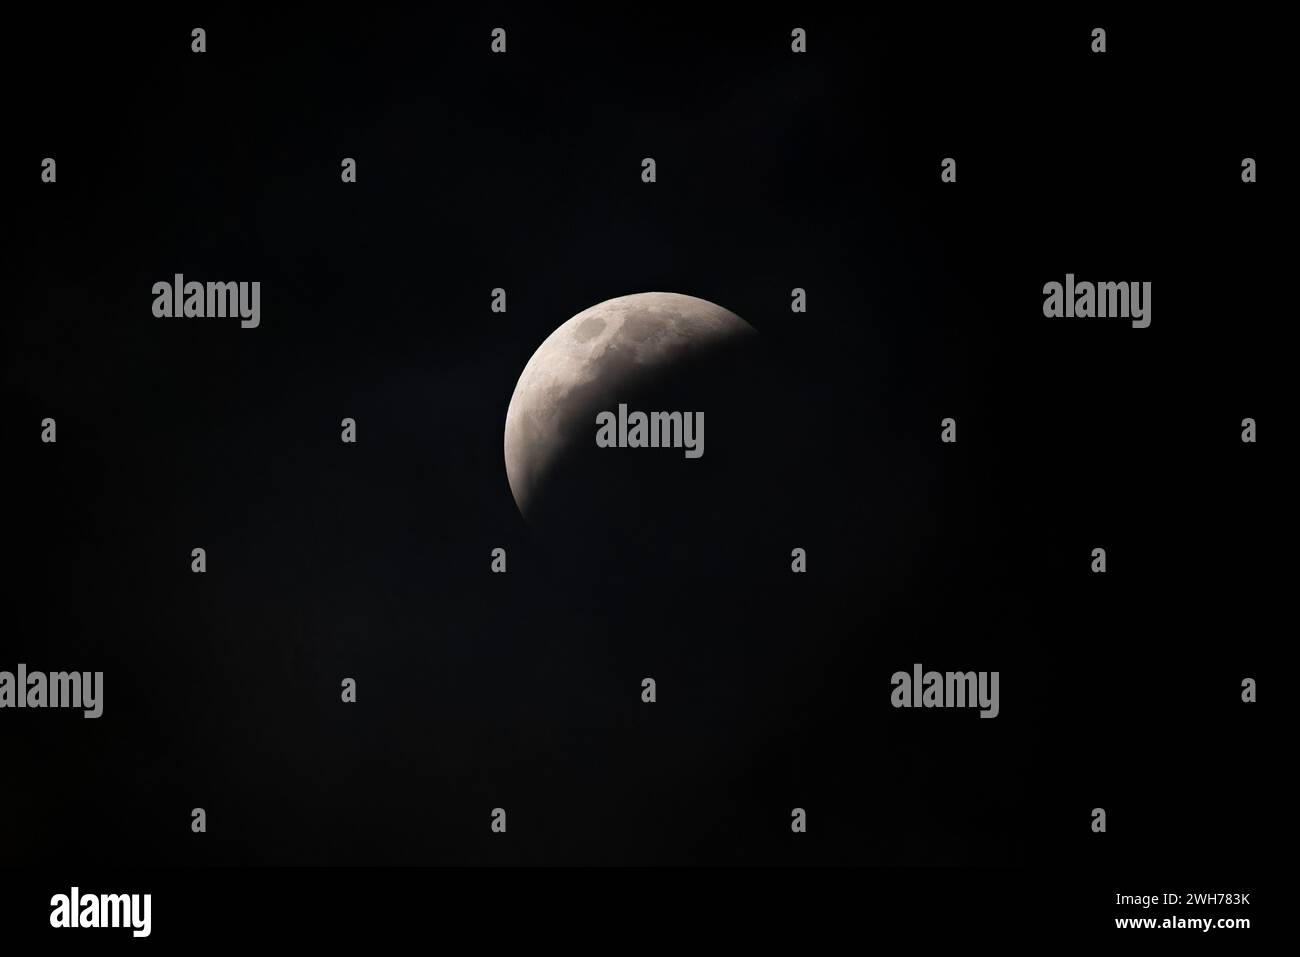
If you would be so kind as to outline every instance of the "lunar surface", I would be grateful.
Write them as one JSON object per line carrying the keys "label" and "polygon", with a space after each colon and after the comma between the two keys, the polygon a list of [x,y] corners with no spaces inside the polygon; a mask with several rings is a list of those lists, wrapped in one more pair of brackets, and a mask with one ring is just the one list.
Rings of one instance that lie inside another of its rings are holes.
{"label": "lunar surface", "polygon": [[[716,493],[707,480],[716,473],[715,460],[728,455],[728,441],[735,423],[734,356],[745,354],[759,338],[753,327],[727,309],[702,299],[670,292],[648,292],[611,299],[588,308],[566,321],[543,342],[522,371],[507,411],[504,438],[504,456],[509,485],[521,513],[533,526],[551,521],[568,529],[584,521],[589,525],[635,527],[643,534],[689,501]],[[597,413],[617,410],[619,402],[643,411],[703,411],[706,422],[706,452],[697,462],[685,459],[680,450],[653,448],[598,449],[595,442]]]}

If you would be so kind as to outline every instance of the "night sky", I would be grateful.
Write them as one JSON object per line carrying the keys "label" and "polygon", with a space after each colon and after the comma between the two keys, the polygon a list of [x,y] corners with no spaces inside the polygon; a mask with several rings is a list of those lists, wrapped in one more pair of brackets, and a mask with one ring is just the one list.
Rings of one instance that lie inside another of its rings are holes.
{"label": "night sky", "polygon": [[[146,19],[27,14],[11,31],[5,173],[14,269],[2,334],[7,570],[0,669],[104,671],[104,717],[35,710],[0,712],[0,842],[8,865],[53,858],[90,864],[604,864],[1106,865],[1251,860],[1267,830],[1255,811],[1271,758],[1259,731],[1270,704],[1242,705],[1241,678],[1266,680],[1278,641],[1281,385],[1289,320],[1274,304],[1285,269],[1273,235],[1284,168],[1270,95],[1278,65],[1241,27],[1089,16],[893,19],[753,8],[727,17],[631,9],[592,20],[529,8],[473,13],[177,13]],[[569,551],[531,531],[514,506],[501,454],[505,413],[520,370],[553,328],[598,301],[651,289],[688,293],[725,306],[756,327],[779,369],[754,478],[719,505],[747,531],[742,541],[691,540],[689,562],[670,564]],[[1152,325],[1043,318],[1042,285],[1070,272],[1083,281],[1152,281]],[[1001,715],[891,708],[891,673],[925,668],[1001,672]],[[262,282],[261,324],[152,316],[153,282],[186,279]],[[492,27],[508,29],[507,55],[489,53]],[[1260,183],[1241,183],[1242,157],[1258,158]],[[1095,25],[1108,27],[1108,53],[1088,52]],[[792,807],[808,809],[808,834],[790,833]],[[808,549],[808,573],[790,573],[791,548]],[[792,27],[808,29],[808,54],[790,52]],[[489,573],[494,547],[508,549],[508,574]],[[358,443],[338,441],[343,416],[357,419]],[[1259,443],[1239,441],[1244,416],[1258,419]],[[57,419],[58,444],[38,441],[44,416]],[[496,806],[510,815],[505,838],[488,830]],[[357,704],[340,703],[341,678],[358,680]],[[1089,833],[1095,806],[1107,808],[1109,833]],[[357,159],[358,183],[340,183],[341,158]],[[42,157],[57,159],[57,184],[39,182]],[[1092,548],[1107,548],[1107,574],[1089,572]],[[190,573],[191,548],[207,549],[207,574]],[[208,833],[190,833],[192,807],[207,809]],[[208,53],[190,53],[192,27],[206,28]],[[939,442],[943,417],[957,419],[958,443]],[[792,288],[807,289],[808,313],[790,312]],[[492,288],[508,290],[508,312],[490,312]],[[939,182],[946,156],[958,159],[957,183]],[[658,702],[640,702],[644,676],[657,679]],[[656,158],[658,182],[640,181],[644,156]]]}

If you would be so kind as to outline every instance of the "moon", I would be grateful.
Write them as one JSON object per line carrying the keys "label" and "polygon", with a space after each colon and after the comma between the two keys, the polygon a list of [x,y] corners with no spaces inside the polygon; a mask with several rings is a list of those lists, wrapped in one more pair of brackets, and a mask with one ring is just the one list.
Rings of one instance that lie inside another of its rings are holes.
{"label": "moon", "polygon": [[[705,479],[712,471],[710,456],[726,455],[729,417],[722,413],[731,358],[744,353],[759,337],[754,327],[729,310],[703,299],[673,292],[646,292],[610,299],[579,312],[556,329],[533,354],[520,375],[507,411],[504,435],[504,457],[509,486],[521,514],[534,526],[553,518],[567,528],[583,517],[600,526],[631,523],[648,532],[652,514],[681,504],[680,492],[693,499],[707,493]],[[615,411],[622,401],[635,411],[704,411],[707,421],[705,453],[698,462],[685,460],[680,449],[601,449],[597,455],[595,415],[602,410]]]}

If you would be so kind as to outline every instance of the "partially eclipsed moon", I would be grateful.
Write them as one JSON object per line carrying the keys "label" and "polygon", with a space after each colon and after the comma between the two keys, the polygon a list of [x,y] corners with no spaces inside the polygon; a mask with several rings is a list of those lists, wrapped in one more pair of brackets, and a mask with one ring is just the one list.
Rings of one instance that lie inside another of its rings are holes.
{"label": "partially eclipsed moon", "polygon": [[[503,452],[510,487],[521,513],[532,522],[537,510],[539,490],[555,478],[556,469],[566,461],[587,456],[595,443],[595,415],[639,394],[653,393],[659,384],[672,382],[710,355],[756,335],[754,328],[731,312],[706,300],[676,293],[646,292],[607,300],[578,313],[555,330],[535,352],[521,373],[507,412]],[[656,395],[662,401],[669,401],[675,390],[670,387]],[[650,411],[698,411],[661,406]],[[632,450],[632,454],[652,454],[660,450]]]}

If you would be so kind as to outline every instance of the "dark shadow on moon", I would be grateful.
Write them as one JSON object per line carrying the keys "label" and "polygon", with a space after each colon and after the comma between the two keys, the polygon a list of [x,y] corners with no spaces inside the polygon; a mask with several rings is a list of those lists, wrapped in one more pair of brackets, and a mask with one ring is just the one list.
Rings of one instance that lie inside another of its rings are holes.
{"label": "dark shadow on moon", "polygon": [[[762,583],[789,579],[792,548],[815,550],[819,579],[851,566],[866,571],[857,588],[880,595],[901,589],[915,556],[918,521],[935,522],[934,469],[922,439],[891,424],[867,383],[821,380],[843,366],[842,356],[819,365],[813,353],[792,360],[779,337],[762,335],[742,321],[716,337],[701,340],[672,326],[676,312],[719,308],[695,299],[664,319],[636,313],[624,317],[618,343],[593,356],[579,348],[587,377],[554,375],[541,391],[545,430],[537,467],[516,468],[510,485],[533,539],[558,587],[576,583],[611,596],[637,594],[640,582],[673,582],[676,589],[703,588],[716,600],[744,601]],[[680,448],[601,448],[596,445],[597,415],[623,403],[632,411],[704,412],[704,455],[689,460]],[[596,314],[579,319],[567,335],[583,344],[607,333],[609,317]],[[676,335],[668,361],[637,361],[665,354],[654,343],[642,354],[636,340]]]}
{"label": "dark shadow on moon", "polygon": [[[707,574],[715,550],[727,564],[760,526],[778,493],[773,458],[783,455],[781,435],[772,435],[772,418],[766,408],[775,393],[757,334],[700,348],[667,369],[639,370],[630,363],[608,377],[575,388],[568,396],[565,420],[553,463],[536,481],[527,499],[527,519],[547,548],[568,567],[587,570],[600,566],[615,574],[651,562],[662,572],[666,564],[679,574]],[[597,415],[604,411],[617,413],[620,402],[631,411],[703,412],[703,456],[690,460],[682,448],[601,448],[596,445]]]}

